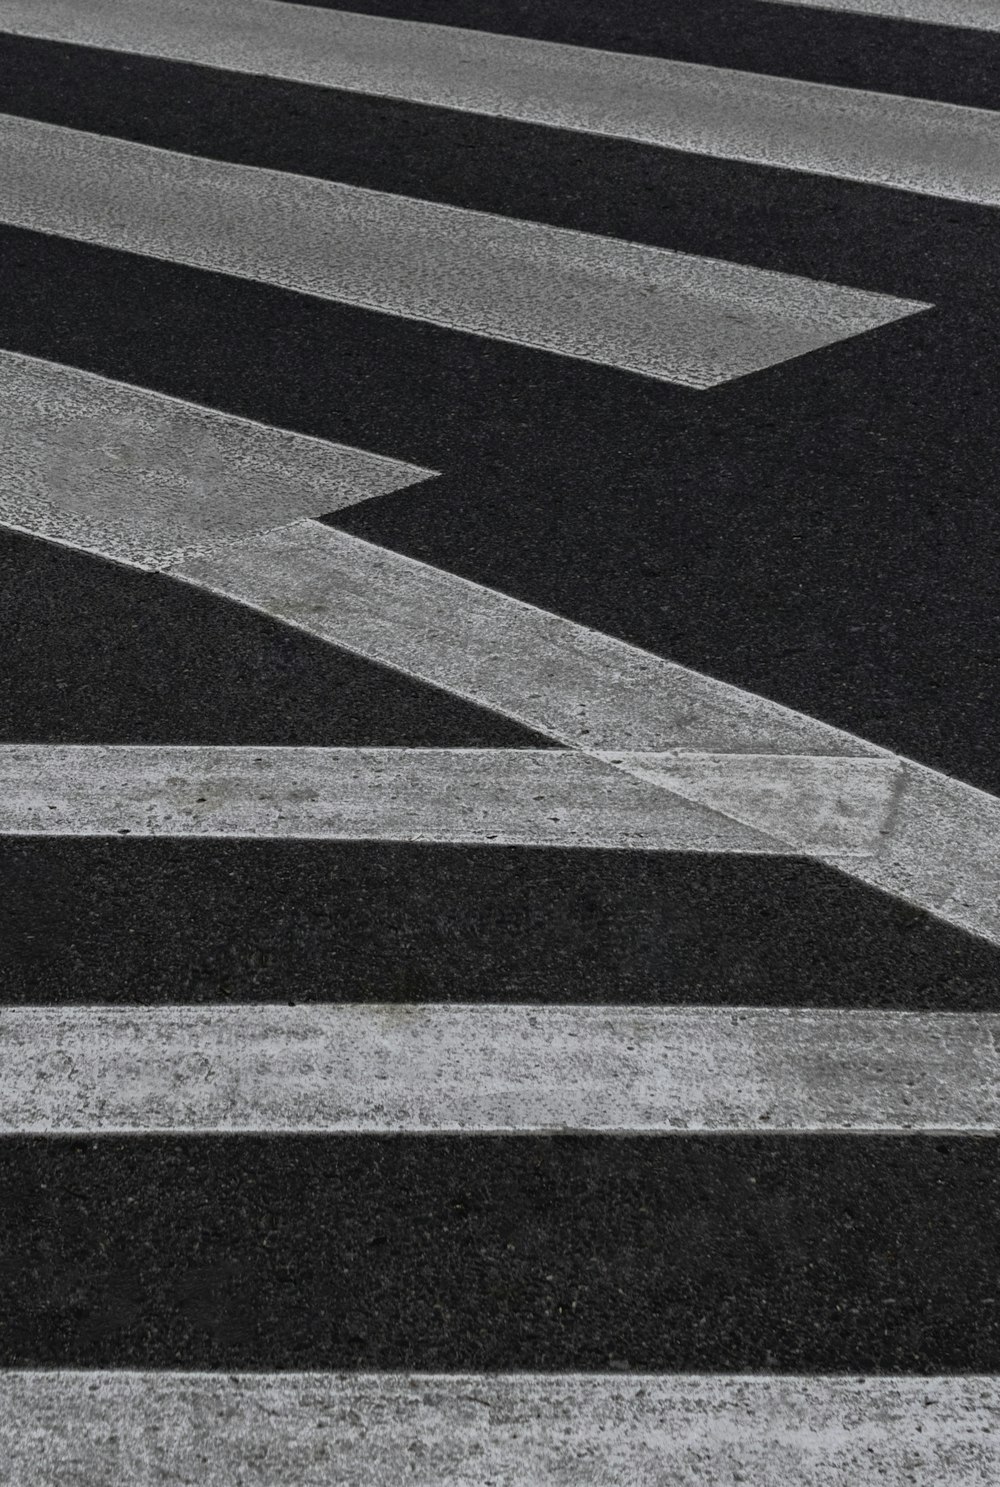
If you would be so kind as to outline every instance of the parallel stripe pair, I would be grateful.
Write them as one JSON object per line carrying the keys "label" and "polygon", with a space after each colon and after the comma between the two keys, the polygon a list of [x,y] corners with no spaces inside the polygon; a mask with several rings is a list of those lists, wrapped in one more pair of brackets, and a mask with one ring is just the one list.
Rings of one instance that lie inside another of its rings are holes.
{"label": "parallel stripe pair", "polygon": [[189,0],[85,0],[2,0],[0,30],[396,98],[790,169],[809,171],[982,204],[1000,205],[1000,120],[983,110],[596,50],[262,0],[194,4]]}

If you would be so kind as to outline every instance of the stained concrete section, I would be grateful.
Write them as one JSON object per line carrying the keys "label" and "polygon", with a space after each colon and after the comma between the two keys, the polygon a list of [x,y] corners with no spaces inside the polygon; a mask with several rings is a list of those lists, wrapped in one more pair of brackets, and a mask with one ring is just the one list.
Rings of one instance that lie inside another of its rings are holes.
{"label": "stained concrete section", "polygon": [[736,819],[752,820],[759,828],[771,830],[791,848],[814,855],[870,857],[881,849],[883,839],[892,832],[902,765],[894,759],[693,754],[641,755],[615,753],[602,756],[641,778],[657,782],[691,799],[702,801]]}
{"label": "stained concrete section", "polygon": [[175,577],[257,609],[320,638],[414,675],[584,750],[662,750],[890,756],[830,726],[511,597],[318,522],[306,521],[187,560],[172,570]]}
{"label": "stained concrete section", "polygon": [[195,1132],[541,1134],[572,1131],[666,1135],[684,1132],[996,1132],[1000,1127],[1000,1015],[770,1009],[388,1005],[265,1006],[17,1008],[0,1011],[0,1134],[106,1135]]}
{"label": "stained concrete section", "polygon": [[846,13],[1000,33],[1000,3],[996,0],[771,0],[771,2],[793,5],[797,8],[822,9]]}
{"label": "stained concrete section", "polygon": [[11,1487],[155,1487],[207,1481],[219,1487],[398,1487],[481,1487],[486,1480],[510,1487],[564,1487],[627,1482],[635,1487],[735,1487],[742,1483],[813,1487],[992,1487],[1000,1473],[1000,1386],[994,1377],[823,1377],[744,1375],[273,1373],[232,1374],[64,1370],[0,1373],[0,1439]]}
{"label": "stained concrete section", "polygon": [[1000,205],[1000,118],[978,109],[657,58],[614,53],[521,38],[257,0],[199,5],[187,0],[83,0],[1,0],[0,30],[375,94],[550,126],[610,135],[676,149],[868,182],[961,200]]}
{"label": "stained concrete section", "polygon": [[579,753],[558,750],[336,749],[0,745],[0,832],[13,835],[211,837],[479,843],[782,853],[787,849],[767,836]]}
{"label": "stained concrete section", "polygon": [[714,260],[290,174],[205,160],[7,115],[0,118],[0,218],[9,224],[273,284],[294,291],[588,361],[695,388],[708,388],[911,315],[927,305]]}
{"label": "stained concrete section", "polygon": [[260,424],[47,361],[0,351],[0,454],[6,474],[0,496],[0,524],[142,567],[160,567],[189,551],[265,530],[303,516],[314,516],[430,478],[435,472],[345,446]]}

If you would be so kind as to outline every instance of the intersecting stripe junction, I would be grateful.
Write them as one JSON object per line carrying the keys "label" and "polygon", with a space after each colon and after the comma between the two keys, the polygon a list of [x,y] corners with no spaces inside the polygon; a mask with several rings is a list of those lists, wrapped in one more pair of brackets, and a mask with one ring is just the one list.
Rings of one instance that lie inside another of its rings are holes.
{"label": "intersecting stripe junction", "polygon": [[706,388],[912,314],[924,305],[730,264],[303,177],[176,154],[7,115],[0,117],[0,218],[11,224],[260,281],[307,294],[555,352],[694,387]]}
{"label": "intersecting stripe junction", "polygon": [[1,0],[0,27],[7,31],[245,71],[557,127],[609,135],[681,150],[830,175],[965,201],[1000,204],[1000,121],[988,111],[640,56],[632,56],[470,31],[260,0],[194,5],[185,0],[158,5],[155,0]]}
{"label": "intersecting stripe junction", "polygon": [[[0,831],[7,834],[185,836],[449,842],[717,851],[783,852],[788,848],[735,821],[576,751],[516,749],[493,750],[114,747],[0,745]],[[845,821],[840,832],[851,841],[850,825]]]}
{"label": "intersecting stripe junction", "polygon": [[899,894],[955,924],[1000,943],[1000,800],[760,698],[685,670],[621,642],[308,519],[185,561],[172,571],[177,576],[261,610],[309,632],[497,709],[576,748],[770,832],[800,851],[815,846],[864,881]]}
{"label": "intersecting stripe junction", "polygon": [[[328,758],[268,753],[266,767],[241,752],[3,750],[7,831],[372,836],[398,840],[412,830],[422,839],[767,851],[789,849],[822,855],[856,875],[995,941],[1000,940],[1000,801],[966,785],[888,754],[838,730],[537,609],[308,519],[282,521],[297,510],[361,499],[372,490],[404,485],[433,473],[254,425],[29,358],[0,356],[0,382],[10,407],[12,484],[2,510],[8,524],[129,562],[154,567],[503,714],[601,760],[430,751],[422,756],[332,750]],[[178,428],[219,469],[229,460],[237,481],[193,476],[190,455],[169,437]],[[449,791],[456,772],[475,789],[479,816]],[[177,778],[180,758],[194,776]],[[293,777],[302,763],[309,787]],[[585,798],[569,800],[578,783]]]}
{"label": "intersecting stripe junction", "polygon": [[675,1134],[686,1132],[995,1132],[1000,1124],[1000,1015],[765,1009],[356,1005],[264,1006],[169,1007],[20,1008],[0,1010],[0,1133],[89,1135],[168,1132],[392,1132],[537,1133],[574,1131]]}
{"label": "intersecting stripe junction", "polygon": [[[258,426],[9,353],[0,359],[0,382],[9,408],[12,482],[2,508],[8,524],[126,561],[155,567],[502,713],[601,759],[602,768],[581,759],[446,751],[411,757],[392,752],[268,755],[266,787],[250,754],[4,749],[7,831],[404,837],[409,830],[428,840],[638,845],[709,850],[795,850],[817,853],[991,939],[1000,934],[998,804],[993,798],[790,711],[311,520],[286,521],[295,511],[348,502],[429,476],[431,472]],[[449,789],[456,772],[477,792],[478,816]],[[186,440],[202,451],[216,475],[194,474]],[[661,789],[638,789],[619,769]],[[194,779],[177,778],[181,758]],[[310,783],[294,778],[304,764]]]}
{"label": "intersecting stripe junction", "polygon": [[1000,1438],[993,1427],[1000,1404],[1000,1386],[993,1376],[867,1378],[589,1374],[226,1374],[42,1371],[0,1373],[0,1436],[11,1487],[34,1487],[52,1469],[71,1487],[153,1487],[154,1482],[211,1482],[213,1487],[325,1487],[333,1480],[362,1484],[406,1482],[416,1487],[480,1487],[485,1481],[565,1487],[590,1482],[646,1487],[704,1487],[707,1471],[721,1484],[780,1482],[786,1487],[927,1487],[948,1482],[968,1487],[992,1487],[1000,1470]]}

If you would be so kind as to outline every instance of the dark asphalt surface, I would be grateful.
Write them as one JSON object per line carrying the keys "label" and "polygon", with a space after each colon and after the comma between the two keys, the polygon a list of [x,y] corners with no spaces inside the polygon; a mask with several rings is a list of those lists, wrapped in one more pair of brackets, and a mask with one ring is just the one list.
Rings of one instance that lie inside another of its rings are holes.
{"label": "dark asphalt surface", "polygon": [[5,1363],[36,1366],[453,1370],[578,1369],[845,1371],[996,1371],[1000,1366],[996,1271],[1000,1226],[1000,1176],[994,1140],[822,1138],[394,1138],[7,1141],[0,1150],[4,1191],[2,1297]]}
{"label": "dark asphalt surface", "polygon": [[0,974],[7,1004],[189,1003],[278,1001],[493,1002],[584,1004],[881,1007],[917,1010],[998,1010],[1000,974],[996,949],[818,863],[795,859],[690,854],[397,844],[8,838],[0,844],[0,877],[5,905]]}
{"label": "dark asphalt surface", "polygon": [[[0,40],[0,110],[225,160],[290,170],[935,302],[933,311],[701,393],[204,272],[0,226],[0,345],[442,471],[440,478],[330,516],[330,523],[777,700],[1000,794],[1000,504],[997,500],[1000,225],[988,208],[319,89],[3,36]],[[1000,1369],[1000,1149],[994,1139],[745,1137],[2,1140],[0,1149],[0,1364],[98,1367],[990,1371]],[[22,840],[0,841],[0,995],[6,1004],[301,1000],[573,1002],[1000,1009],[1000,951],[831,871],[803,860],[355,844]],[[11,533],[0,540],[3,741],[540,747],[546,742],[500,718],[180,586]],[[1000,109],[1000,37],[741,1],[424,0],[354,9]]]}

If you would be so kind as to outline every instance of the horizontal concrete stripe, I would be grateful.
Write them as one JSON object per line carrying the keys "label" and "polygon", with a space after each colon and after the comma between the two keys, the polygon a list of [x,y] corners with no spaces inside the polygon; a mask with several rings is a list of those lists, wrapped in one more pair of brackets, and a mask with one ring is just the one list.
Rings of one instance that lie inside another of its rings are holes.
{"label": "horizontal concrete stripe", "polygon": [[702,153],[871,182],[956,199],[1000,204],[1000,119],[976,109],[644,56],[634,56],[480,32],[259,0],[199,5],[187,0],[85,0],[0,0],[0,27],[7,31],[179,60],[596,133]]}
{"label": "horizontal concrete stripe", "polygon": [[0,350],[0,453],[6,473],[0,496],[0,523],[141,567],[160,567],[189,551],[265,530],[303,516],[315,516],[431,477],[435,472],[347,447],[238,418],[61,365]]}
{"label": "horizontal concrete stripe", "polygon": [[995,1132],[1000,1126],[1000,1015],[805,1010],[377,1004],[301,1006],[14,1008],[0,1012],[0,1133],[86,1135],[186,1132],[542,1134],[573,1131],[674,1134],[682,1132]]}
{"label": "horizontal concrete stripe", "polygon": [[943,26],[965,28],[989,32],[1000,32],[1000,3],[996,0],[772,0],[772,2],[793,5],[797,8],[813,8],[869,16],[900,19]]}
{"label": "horizontal concrete stripe", "polygon": [[11,224],[260,281],[308,294],[590,361],[697,388],[710,387],[915,313],[922,304],[595,236],[277,172],[210,161],[6,115],[0,118],[0,218]]}
{"label": "horizontal concrete stripe", "polygon": [[347,1487],[480,1487],[484,1481],[578,1487],[585,1481],[650,1487],[773,1482],[794,1487],[991,1487],[1000,1473],[1000,1435],[995,1431],[1000,1385],[994,1376],[857,1378],[750,1375],[494,1374],[254,1374],[83,1372],[0,1372],[0,1436],[11,1487],[36,1487],[42,1480],[64,1487],[149,1487],[169,1482],[210,1481],[214,1487],[326,1487],[333,1479]]}
{"label": "horizontal concrete stripe", "polygon": [[[260,609],[295,626],[446,688],[678,793],[771,832],[780,819],[782,839],[797,851],[821,851],[848,871],[1000,944],[1000,799],[870,746],[853,736],[442,571],[308,520],[188,561],[175,569],[176,576]],[[840,765],[801,761],[803,755],[840,756]],[[637,758],[639,738],[656,757]],[[791,756],[785,761],[737,756]],[[700,758],[663,758],[678,752]]]}
{"label": "horizontal concrete stripe", "polygon": [[783,845],[722,816],[575,751],[516,749],[362,749],[0,745],[0,833],[15,835],[125,835],[449,842],[782,853]]}

